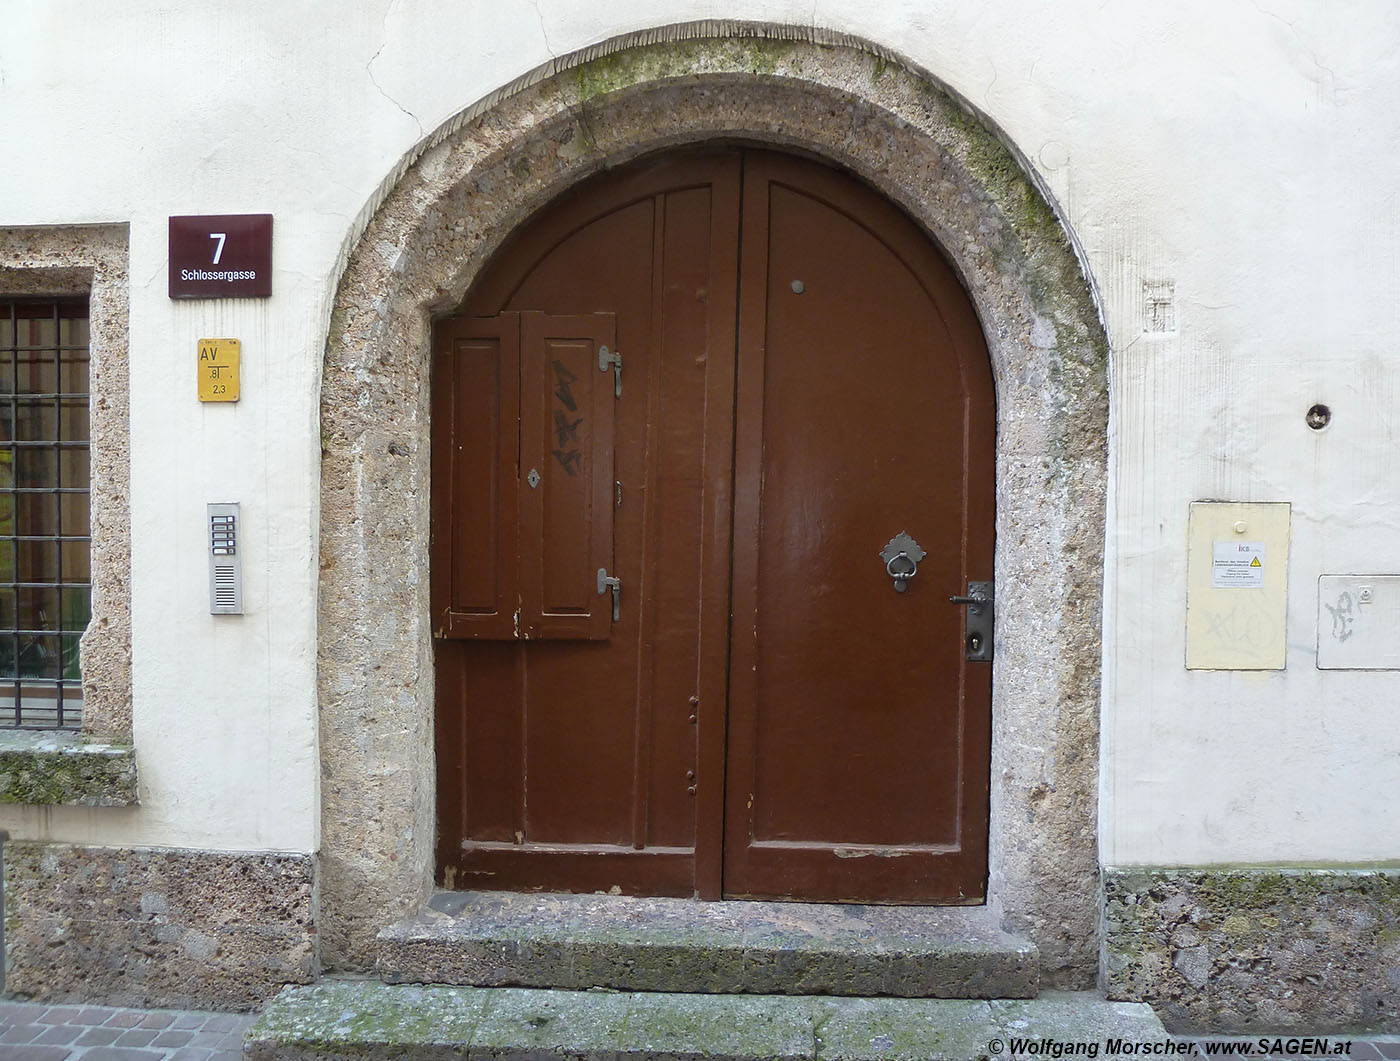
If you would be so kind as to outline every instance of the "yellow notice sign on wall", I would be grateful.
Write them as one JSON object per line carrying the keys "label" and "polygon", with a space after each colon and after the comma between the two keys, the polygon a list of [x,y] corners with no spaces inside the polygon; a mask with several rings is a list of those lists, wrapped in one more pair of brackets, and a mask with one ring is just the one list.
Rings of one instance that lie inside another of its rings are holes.
{"label": "yellow notice sign on wall", "polygon": [[1291,526],[1291,505],[1287,502],[1239,503],[1225,502],[1195,502],[1190,505],[1188,525],[1186,663],[1188,669],[1223,670],[1269,670],[1285,668],[1287,644],[1287,573]]}
{"label": "yellow notice sign on wall", "polygon": [[240,375],[241,347],[240,340],[229,338],[203,338],[198,340],[197,348],[198,352],[197,372],[199,400],[203,402],[237,402],[240,395]]}

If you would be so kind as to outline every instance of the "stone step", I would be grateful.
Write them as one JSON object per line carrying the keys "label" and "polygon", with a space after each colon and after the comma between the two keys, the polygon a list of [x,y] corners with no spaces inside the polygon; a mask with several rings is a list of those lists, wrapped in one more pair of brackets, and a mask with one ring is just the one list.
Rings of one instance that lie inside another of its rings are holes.
{"label": "stone step", "polygon": [[[1097,1044],[1093,1056],[1111,1049],[1110,1040],[1138,1043],[1170,1040],[1146,1004],[1106,1002],[1094,994],[1049,994],[1033,1000],[919,999],[557,991],[536,989],[396,986],[368,981],[329,981],[310,987],[285,989],[247,1031],[244,1056],[259,1061],[309,1061],[313,1059],[488,1058],[506,1061],[550,1058],[742,1061],[799,1059],[857,1061],[1011,1060],[1014,1041]],[[1041,1046],[1035,1056],[1053,1056]]]}
{"label": "stone step", "polygon": [[716,902],[596,895],[443,892],[435,895],[422,913],[386,928],[378,935],[378,970],[384,982],[496,986],[731,994],[794,994],[928,998],[1032,998],[1039,989],[1039,954],[1033,944],[999,930],[986,907],[898,907],[737,901]]}

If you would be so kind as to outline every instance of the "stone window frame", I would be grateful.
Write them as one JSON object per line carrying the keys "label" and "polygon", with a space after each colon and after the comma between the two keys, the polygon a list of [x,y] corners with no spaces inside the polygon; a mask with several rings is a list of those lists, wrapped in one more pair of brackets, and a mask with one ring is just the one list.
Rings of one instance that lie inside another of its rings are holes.
{"label": "stone window frame", "polygon": [[90,354],[90,506],[91,618],[79,644],[84,708],[83,731],[0,731],[0,802],[46,804],[127,805],[137,802],[132,732],[130,541],[130,457],[128,341],[129,295],[129,225],[124,224],[0,227],[0,292],[9,297],[87,297],[89,305]]}
{"label": "stone window frame", "polygon": [[1050,194],[997,126],[927,72],[877,44],[811,27],[712,21],[647,29],[553,60],[460,113],[407,153],[368,203],[344,248],[331,313],[321,387],[322,458],[318,662],[322,810],[321,883],[323,957],[330,969],[369,969],[377,930],[415,909],[432,889],[435,820],[432,649],[428,607],[428,354],[431,317],[452,309],[509,233],[536,210],[591,173],[667,148],[708,141],[747,143],[807,153],[848,169],[907,212],[945,251],[976,306],[988,344],[998,395],[996,592],[999,600],[994,678],[989,904],[1007,930],[1026,934],[1037,945],[1048,986],[1086,988],[1095,983],[1099,934],[1097,809],[1103,567],[1105,543],[1109,344],[1087,267]]}

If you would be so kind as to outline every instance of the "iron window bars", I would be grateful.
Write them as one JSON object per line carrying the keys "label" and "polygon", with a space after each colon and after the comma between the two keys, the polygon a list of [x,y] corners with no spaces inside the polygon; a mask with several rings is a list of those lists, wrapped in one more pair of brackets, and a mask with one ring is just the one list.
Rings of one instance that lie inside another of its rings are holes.
{"label": "iron window bars", "polygon": [[90,616],[89,327],[87,299],[0,299],[0,726],[15,728],[78,728],[83,720],[78,642]]}

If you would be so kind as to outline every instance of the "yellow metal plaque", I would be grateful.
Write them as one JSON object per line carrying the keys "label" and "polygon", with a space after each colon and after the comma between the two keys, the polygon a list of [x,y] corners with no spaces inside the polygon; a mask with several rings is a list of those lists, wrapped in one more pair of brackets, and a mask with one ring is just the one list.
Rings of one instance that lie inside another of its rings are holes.
{"label": "yellow metal plaque", "polygon": [[234,402],[239,401],[241,348],[240,340],[229,338],[203,338],[198,341],[198,397],[201,402]]}

